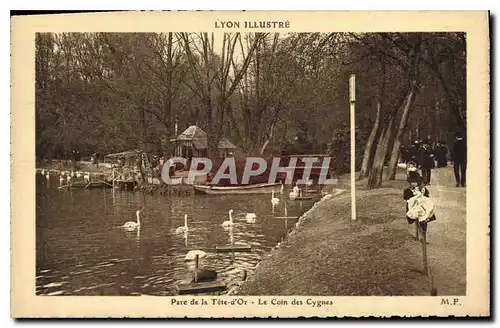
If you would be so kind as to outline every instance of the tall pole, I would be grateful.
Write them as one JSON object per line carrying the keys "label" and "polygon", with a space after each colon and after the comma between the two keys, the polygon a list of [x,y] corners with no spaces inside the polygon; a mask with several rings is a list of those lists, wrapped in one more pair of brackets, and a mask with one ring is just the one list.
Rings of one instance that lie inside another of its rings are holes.
{"label": "tall pole", "polygon": [[351,218],[352,220],[356,220],[356,199],[355,192],[356,188],[355,179],[355,121],[355,74],[351,74],[349,81],[350,115],[350,142],[351,164]]}

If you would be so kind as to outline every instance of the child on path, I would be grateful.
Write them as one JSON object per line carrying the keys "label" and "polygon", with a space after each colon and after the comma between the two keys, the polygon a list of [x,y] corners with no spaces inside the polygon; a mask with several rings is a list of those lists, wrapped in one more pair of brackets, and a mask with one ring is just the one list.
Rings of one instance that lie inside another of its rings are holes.
{"label": "child on path", "polygon": [[426,234],[427,228],[427,223],[436,220],[436,218],[433,210],[434,205],[429,198],[429,191],[423,183],[423,178],[418,172],[413,162],[409,164],[407,170],[407,180],[409,184],[408,188],[404,189],[403,193],[403,197],[406,202],[406,217],[408,224],[412,225],[415,221],[417,222],[416,231],[416,237],[418,240],[418,226],[420,226],[422,233]]}

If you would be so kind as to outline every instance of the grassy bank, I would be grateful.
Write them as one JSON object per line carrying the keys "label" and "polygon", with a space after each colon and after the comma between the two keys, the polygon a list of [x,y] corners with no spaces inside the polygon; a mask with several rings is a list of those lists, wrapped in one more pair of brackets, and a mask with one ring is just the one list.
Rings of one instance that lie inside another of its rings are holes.
{"label": "grassy bank", "polygon": [[295,229],[280,246],[272,251],[269,257],[265,258],[248,279],[235,293],[241,295],[333,295],[337,296],[350,295],[429,295],[429,286],[427,278],[423,271],[421,252],[421,244],[412,237],[413,226],[409,227],[405,219],[405,204],[402,198],[402,187],[404,182],[396,181],[390,183],[383,188],[374,190],[359,190],[357,194],[357,221],[351,221],[350,195],[348,191],[338,196],[321,201],[303,216]]}

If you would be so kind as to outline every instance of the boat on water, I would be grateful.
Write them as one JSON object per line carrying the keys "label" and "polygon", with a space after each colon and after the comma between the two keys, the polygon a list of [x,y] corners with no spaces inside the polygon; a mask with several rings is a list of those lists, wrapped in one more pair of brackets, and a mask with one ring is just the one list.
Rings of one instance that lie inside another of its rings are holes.
{"label": "boat on water", "polygon": [[254,184],[235,186],[227,186],[205,185],[192,185],[196,193],[207,194],[263,194],[275,192],[279,192],[281,187],[281,183],[262,183],[258,184]]}

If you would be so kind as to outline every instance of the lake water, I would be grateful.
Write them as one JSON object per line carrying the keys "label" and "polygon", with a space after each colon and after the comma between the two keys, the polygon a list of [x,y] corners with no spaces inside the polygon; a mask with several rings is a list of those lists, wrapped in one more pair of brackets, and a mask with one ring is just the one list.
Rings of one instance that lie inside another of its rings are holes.
{"label": "lake water", "polygon": [[[42,295],[176,295],[175,284],[190,281],[193,275],[194,264],[183,259],[189,250],[201,249],[208,253],[206,257],[200,260],[200,267],[218,271],[218,280],[224,282],[229,289],[242,281],[245,271],[250,273],[258,263],[286,234],[297,223],[295,219],[288,220],[276,219],[275,216],[284,216],[285,199],[288,216],[299,216],[313,205],[313,201],[291,201],[287,199],[288,192],[278,196],[281,201],[272,214],[271,195],[240,195],[222,196],[196,195],[180,197],[153,195],[146,195],[139,192],[114,191],[110,189],[72,190],[59,190],[59,178],[53,175],[49,181],[37,173],[36,181],[36,294]],[[232,237],[234,243],[242,242],[252,246],[251,252],[217,253],[213,251],[216,245],[229,245]],[[129,232],[119,227],[127,221],[135,221],[137,209],[141,209],[141,230]],[[184,214],[188,214],[189,234],[175,234],[176,227],[184,225]],[[234,227],[227,231],[222,226],[222,222],[229,219],[227,212],[233,208]],[[246,212],[255,213],[257,217],[255,223],[247,223],[244,216]]]}

